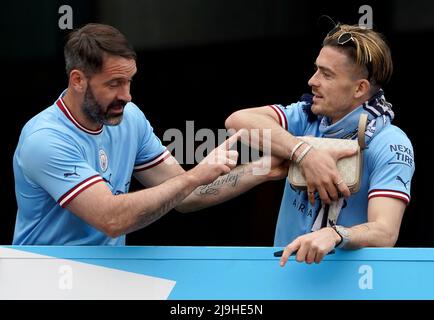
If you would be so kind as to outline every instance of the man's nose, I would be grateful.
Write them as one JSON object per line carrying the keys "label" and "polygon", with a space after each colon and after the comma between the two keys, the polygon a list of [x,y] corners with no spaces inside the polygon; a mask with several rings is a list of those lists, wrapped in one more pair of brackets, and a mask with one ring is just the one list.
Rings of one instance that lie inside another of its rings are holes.
{"label": "man's nose", "polygon": [[130,85],[128,84],[129,85],[122,86],[118,93],[118,94],[117,98],[124,101],[129,102],[132,100],[132,97],[130,93]]}
{"label": "man's nose", "polygon": [[316,71],[309,80],[308,83],[309,86],[314,87],[318,87],[319,85],[320,84],[317,76],[318,76],[318,71]]}

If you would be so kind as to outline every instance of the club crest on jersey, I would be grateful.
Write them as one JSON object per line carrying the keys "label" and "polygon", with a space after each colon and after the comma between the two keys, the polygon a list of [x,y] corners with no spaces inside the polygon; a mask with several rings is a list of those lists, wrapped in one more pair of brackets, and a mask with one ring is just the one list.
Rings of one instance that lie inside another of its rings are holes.
{"label": "club crest on jersey", "polygon": [[107,170],[108,166],[108,158],[104,150],[102,149],[100,149],[99,152],[99,161],[101,170],[104,172]]}

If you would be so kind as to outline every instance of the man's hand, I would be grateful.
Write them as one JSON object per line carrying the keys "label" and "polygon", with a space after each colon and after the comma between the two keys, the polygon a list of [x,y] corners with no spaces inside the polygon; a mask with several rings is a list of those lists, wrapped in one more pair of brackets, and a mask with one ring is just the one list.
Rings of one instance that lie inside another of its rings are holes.
{"label": "man's hand", "polygon": [[297,262],[305,262],[309,264],[314,263],[320,263],[326,254],[333,250],[340,240],[340,236],[330,227],[326,227],[314,232],[300,236],[288,245],[285,248],[280,261],[280,266],[284,267],[288,260],[289,256],[297,250],[296,259]]}
{"label": "man's hand", "polygon": [[345,197],[350,197],[350,191],[341,176],[336,166],[337,161],[342,158],[351,156],[355,154],[358,150],[329,150],[325,151],[312,148],[303,159],[300,164],[307,183],[307,188],[309,201],[313,206],[315,202],[315,192],[318,192],[321,199],[325,204],[330,204],[332,200],[338,200],[338,192]]}
{"label": "man's hand", "polygon": [[229,173],[236,166],[238,157],[238,152],[235,150],[230,150],[240,137],[243,131],[239,131],[233,135],[226,140],[220,145],[212,151],[195,167],[188,172],[189,175],[197,179],[199,185],[209,184],[210,183],[220,176]]}

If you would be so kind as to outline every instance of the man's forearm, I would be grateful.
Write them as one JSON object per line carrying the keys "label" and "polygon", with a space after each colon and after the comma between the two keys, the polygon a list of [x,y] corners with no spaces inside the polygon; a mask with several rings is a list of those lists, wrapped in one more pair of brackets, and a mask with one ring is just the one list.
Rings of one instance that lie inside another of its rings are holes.
{"label": "man's forearm", "polygon": [[176,209],[181,212],[189,212],[194,211],[226,201],[243,193],[255,186],[267,180],[266,175],[254,175],[253,173],[254,165],[250,163],[245,165],[240,165],[227,174],[218,178],[210,184],[198,186]]}
{"label": "man's forearm", "polygon": [[[298,143],[298,139],[296,138],[280,126],[278,122],[272,117],[266,114],[255,113],[248,109],[238,111],[233,114],[227,119],[225,124],[227,129],[233,129],[237,130],[246,129],[251,133],[253,129],[258,129],[260,130],[266,129],[271,130],[271,153],[275,156],[284,159],[288,159],[293,148]],[[252,135],[250,133],[250,141],[251,146],[263,150],[264,140],[263,142],[264,133],[261,131],[257,139]]]}
{"label": "man's forearm", "polygon": [[393,247],[397,241],[398,233],[390,230],[385,226],[380,223],[376,222],[368,222],[363,224],[358,225],[348,228],[350,241],[345,247],[347,249],[356,249],[366,247]]}
{"label": "man's forearm", "polygon": [[128,194],[116,196],[114,201],[118,203],[114,207],[118,209],[117,219],[113,219],[117,225],[113,227],[119,229],[118,234],[124,234],[137,230],[148,225],[162,217],[162,216],[182,202],[197,186],[197,183],[193,180],[187,172],[168,180],[164,183],[155,187]]}

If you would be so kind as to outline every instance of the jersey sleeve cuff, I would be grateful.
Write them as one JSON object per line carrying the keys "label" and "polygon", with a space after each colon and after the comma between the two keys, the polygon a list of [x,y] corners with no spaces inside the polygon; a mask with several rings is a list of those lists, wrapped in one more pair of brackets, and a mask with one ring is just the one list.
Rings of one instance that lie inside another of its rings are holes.
{"label": "jersey sleeve cuff", "polygon": [[67,206],[76,196],[94,184],[101,181],[104,181],[102,177],[99,175],[95,175],[88,178],[81,182],[61,196],[58,200],[59,205],[63,208]]}
{"label": "jersey sleeve cuff", "polygon": [[134,172],[137,172],[149,169],[156,166],[161,163],[168,158],[171,154],[167,149],[163,152],[163,153],[152,159],[146,162],[139,165],[136,165],[134,168]]}
{"label": "jersey sleeve cuff", "polygon": [[282,110],[280,106],[280,105],[275,104],[273,105],[268,105],[268,107],[272,108],[276,113],[278,117],[280,125],[286,130],[288,130],[288,125],[285,113]]}
{"label": "jersey sleeve cuff", "polygon": [[410,196],[407,194],[403,192],[392,190],[388,190],[374,189],[376,190],[371,190],[368,194],[368,200],[375,197],[389,197],[398,199],[402,200],[408,205],[410,201]]}

